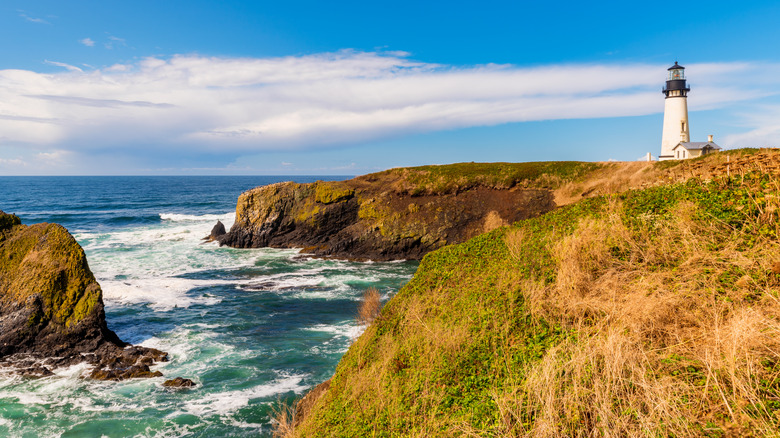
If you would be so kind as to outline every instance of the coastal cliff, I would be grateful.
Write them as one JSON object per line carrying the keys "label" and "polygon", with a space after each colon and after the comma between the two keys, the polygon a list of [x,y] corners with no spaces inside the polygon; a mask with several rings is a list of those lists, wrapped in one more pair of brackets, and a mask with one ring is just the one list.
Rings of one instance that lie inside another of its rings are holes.
{"label": "coastal cliff", "polygon": [[583,199],[545,214],[482,234],[461,244],[447,246],[425,255],[415,276],[387,304],[340,361],[333,377],[313,390],[293,409],[278,416],[277,436],[680,436],[770,436],[778,433],[780,404],[780,300],[780,151],[747,151],[725,153],[688,161],[650,164],[634,182],[645,189],[626,190],[631,184],[610,184],[616,193]]}
{"label": "coastal cliff", "polygon": [[561,162],[557,163],[462,163],[452,165],[394,169],[338,182],[318,182],[309,184],[281,183],[256,188],[239,195],[236,211],[236,221],[228,233],[217,238],[220,244],[244,248],[264,247],[303,248],[303,252],[319,256],[364,260],[421,259],[426,253],[449,244],[463,242],[481,233],[547,212],[556,207],[554,190],[602,166],[594,163]]}
{"label": "coastal cliff", "polygon": [[23,225],[17,216],[0,212],[0,365],[9,366],[26,375],[49,375],[52,368],[87,362],[95,366],[91,378],[119,380],[126,378],[157,376],[162,374],[150,371],[149,366],[155,362],[167,360],[166,353],[154,349],[132,346],[122,341],[106,325],[101,289],[90,270],[83,250],[65,228],[56,224],[41,223],[29,226]]}

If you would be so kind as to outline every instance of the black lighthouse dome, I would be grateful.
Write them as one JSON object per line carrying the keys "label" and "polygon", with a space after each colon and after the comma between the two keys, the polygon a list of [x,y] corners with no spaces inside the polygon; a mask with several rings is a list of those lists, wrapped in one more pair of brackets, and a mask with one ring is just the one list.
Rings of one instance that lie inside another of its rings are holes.
{"label": "black lighthouse dome", "polygon": [[675,60],[675,64],[668,69],[669,74],[666,82],[666,86],[662,90],[667,98],[674,97],[686,97],[687,93],[690,89],[686,82],[684,67],[680,65]]}

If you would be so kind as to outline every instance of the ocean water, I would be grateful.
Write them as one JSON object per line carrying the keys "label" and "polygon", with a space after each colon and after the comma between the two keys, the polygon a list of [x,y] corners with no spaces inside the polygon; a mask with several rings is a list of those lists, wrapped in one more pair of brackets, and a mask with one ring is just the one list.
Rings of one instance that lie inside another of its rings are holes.
{"label": "ocean water", "polygon": [[[270,436],[272,408],[279,403],[289,403],[310,388],[330,377],[339,359],[363,329],[354,321],[360,296],[367,287],[377,287],[386,301],[412,276],[417,262],[362,263],[314,259],[300,256],[296,250],[268,249],[234,249],[201,242],[219,219],[229,228],[233,224],[236,198],[243,190],[284,180],[303,182],[342,177],[0,177],[0,210],[21,216],[23,223],[56,222],[66,226],[84,248],[91,268],[103,289],[108,325],[125,341],[167,351],[171,361],[156,367],[165,377],[103,383],[82,378],[87,367],[81,365],[57,370],[54,376],[27,380],[0,370],[0,437],[213,437]],[[179,376],[193,379],[198,385],[191,390],[170,390],[162,387],[163,380]]]}

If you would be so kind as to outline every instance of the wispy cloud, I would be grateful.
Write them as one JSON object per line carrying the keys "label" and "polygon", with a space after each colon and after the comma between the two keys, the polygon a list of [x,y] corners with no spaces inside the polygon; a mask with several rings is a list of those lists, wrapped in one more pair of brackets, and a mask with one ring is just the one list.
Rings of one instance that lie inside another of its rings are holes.
{"label": "wispy cloud", "polygon": [[[156,148],[229,152],[314,148],[331,144],[345,144],[413,133],[516,122],[562,119],[634,116],[661,112],[659,87],[667,66],[639,64],[554,65],[537,67],[493,65],[458,67],[414,61],[404,53],[344,52],[262,59],[191,56],[153,57],[133,63],[86,71],[68,64],[46,61],[68,70],[54,75],[21,70],[0,70],[0,82],[8,85],[0,89],[0,129],[10,142],[61,148],[66,144],[95,149],[119,145],[154,144]],[[764,97],[780,92],[780,64],[718,63],[688,65],[688,72],[696,72],[697,99],[690,102],[692,110],[721,108],[739,101]],[[734,75],[751,80],[733,81]],[[38,122],[55,119],[57,123]]]}
{"label": "wispy cloud", "polygon": [[40,18],[32,17],[28,15],[23,11],[17,11],[19,12],[19,16],[29,22],[40,24],[50,24],[47,20]]}
{"label": "wispy cloud", "polygon": [[83,73],[83,71],[81,68],[68,64],[60,62],[45,60],[44,63],[64,68],[70,71]]}
{"label": "wispy cloud", "polygon": [[79,40],[79,44],[80,43],[85,46],[89,47],[93,47],[95,44],[95,42],[90,38],[86,38]]}
{"label": "wispy cloud", "polygon": [[10,167],[23,167],[27,166],[27,164],[24,160],[16,158],[14,159],[10,159],[0,158],[0,168],[7,166]]}
{"label": "wispy cloud", "polygon": [[780,105],[759,105],[756,110],[748,113],[744,112],[737,116],[736,121],[740,122],[746,128],[744,132],[726,136],[724,140],[727,144],[735,144],[756,147],[780,147]]}
{"label": "wispy cloud", "polygon": [[44,95],[29,95],[28,97],[58,102],[68,104],[107,108],[126,107],[167,108],[173,107],[173,105],[164,103],[158,103],[142,101],[125,101],[114,99],[98,99],[70,96]]}
{"label": "wispy cloud", "polygon": [[126,40],[109,34],[107,38],[108,38],[108,42],[104,43],[105,48],[110,50],[115,48],[116,47],[120,47],[127,46]]}

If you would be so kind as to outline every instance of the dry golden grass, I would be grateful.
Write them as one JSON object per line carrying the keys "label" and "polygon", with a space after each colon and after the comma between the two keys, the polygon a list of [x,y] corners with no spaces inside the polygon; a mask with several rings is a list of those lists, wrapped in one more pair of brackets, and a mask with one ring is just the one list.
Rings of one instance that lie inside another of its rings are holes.
{"label": "dry golden grass", "polygon": [[554,192],[556,205],[567,205],[588,197],[608,195],[624,192],[628,190],[684,181],[695,177],[704,180],[714,179],[719,177],[744,175],[752,170],[762,173],[780,173],[780,149],[762,149],[760,150],[733,150],[705,156],[701,158],[679,162],[619,162],[603,163],[604,166],[588,174],[586,178],[568,182],[559,186]]}
{"label": "dry golden grass", "polygon": [[292,438],[296,436],[294,428],[296,423],[296,411],[295,407],[286,403],[280,399],[273,405],[271,414],[273,427],[272,432],[272,436],[275,438]]}
{"label": "dry golden grass", "polygon": [[657,182],[661,173],[652,162],[617,162],[613,163],[605,163],[604,167],[593,172],[583,181],[573,181],[560,186],[554,193],[556,205],[566,205],[580,200],[585,197],[599,196],[622,192],[628,189],[647,186]]}
{"label": "dry golden grass", "polygon": [[[495,396],[502,417],[535,419],[527,429],[518,426],[518,421],[507,421],[506,435],[544,437],[567,436],[699,436],[710,432],[706,424],[718,425],[729,436],[778,435],[778,412],[772,412],[762,400],[778,400],[777,385],[765,385],[778,379],[771,365],[780,360],[780,303],[775,275],[771,273],[774,261],[780,260],[780,249],[775,241],[764,240],[747,250],[737,248],[737,232],[716,224],[693,220],[696,206],[682,202],[662,223],[651,216],[640,218],[644,226],[631,230],[624,225],[620,203],[613,201],[601,219],[583,219],[574,233],[557,240],[550,249],[557,262],[557,281],[549,286],[527,279],[522,289],[530,312],[576,331],[578,336],[547,351],[541,362],[522,372],[527,378],[515,388]],[[724,291],[720,276],[736,267],[746,273]],[[510,232],[505,239],[510,252],[521,243],[523,235]]]}
{"label": "dry golden grass", "polygon": [[484,218],[483,223],[483,232],[488,232],[500,227],[509,225],[507,221],[503,219],[497,211],[493,210],[487,213]]}
{"label": "dry golden grass", "polygon": [[379,292],[376,288],[372,287],[365,290],[359,308],[358,307],[357,321],[359,325],[368,325],[378,317],[381,311],[381,297]]}

